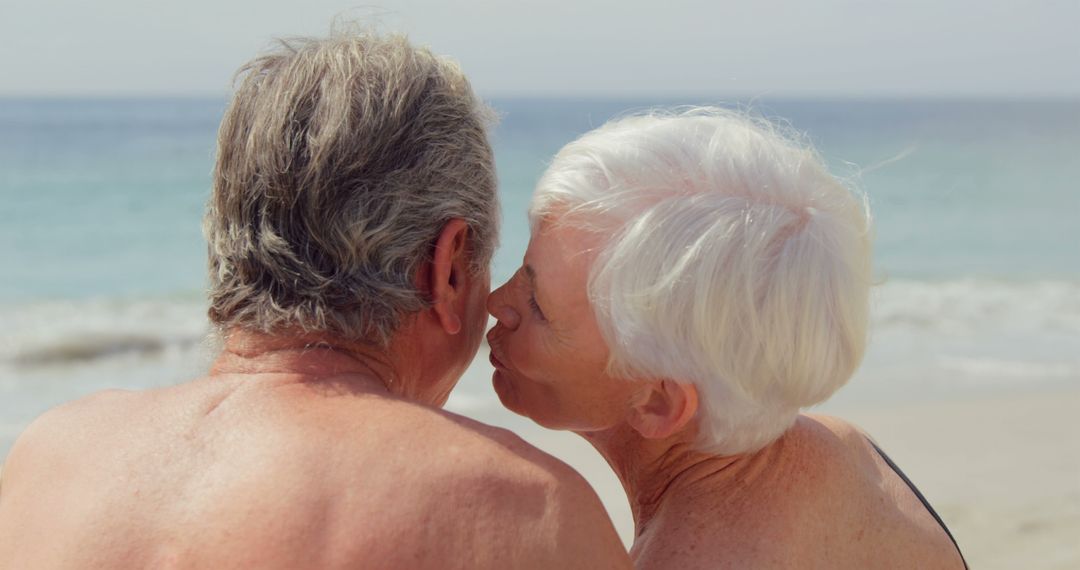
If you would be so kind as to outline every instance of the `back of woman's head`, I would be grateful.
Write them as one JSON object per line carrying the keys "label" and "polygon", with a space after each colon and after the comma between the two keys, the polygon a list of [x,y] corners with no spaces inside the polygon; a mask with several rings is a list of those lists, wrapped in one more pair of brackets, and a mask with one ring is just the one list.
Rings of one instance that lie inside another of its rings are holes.
{"label": "back of woman's head", "polygon": [[702,447],[721,454],[754,451],[779,437],[793,422],[800,408],[825,401],[852,376],[864,353],[871,279],[871,226],[866,202],[827,172],[816,152],[772,124],[722,109],[701,108],[672,114],[655,113],[615,120],[564,147],[540,182],[530,212],[534,225],[544,217],[611,235],[592,267],[588,291],[611,354],[609,371],[625,378],[669,379],[694,384],[699,392]]}

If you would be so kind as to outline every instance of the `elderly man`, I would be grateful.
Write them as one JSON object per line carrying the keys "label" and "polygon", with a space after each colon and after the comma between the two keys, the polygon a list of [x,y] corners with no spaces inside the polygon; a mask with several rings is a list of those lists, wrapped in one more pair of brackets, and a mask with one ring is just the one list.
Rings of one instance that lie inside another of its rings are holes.
{"label": "elderly man", "polygon": [[81,568],[629,568],[628,559],[595,494],[574,471],[512,435],[439,409],[478,348],[486,320],[487,268],[496,238],[497,210],[493,164],[481,107],[457,66],[399,38],[367,35],[292,42],[248,64],[220,129],[214,186],[205,221],[210,263],[210,317],[223,334],[224,348],[206,377],[160,391],[103,393],[50,411],[29,427],[9,453],[0,500],[0,569]]}

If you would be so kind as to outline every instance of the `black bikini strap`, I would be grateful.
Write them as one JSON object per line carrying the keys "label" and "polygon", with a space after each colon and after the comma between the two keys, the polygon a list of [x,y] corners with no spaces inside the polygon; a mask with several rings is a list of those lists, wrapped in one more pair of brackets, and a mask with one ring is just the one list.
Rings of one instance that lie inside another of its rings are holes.
{"label": "black bikini strap", "polygon": [[873,447],[890,468],[902,479],[937,522],[946,533],[956,548],[964,564],[966,570],[968,567],[966,561],[960,549],[958,544],[950,531],[938,514],[929,503],[918,489],[904,473],[876,443],[868,438],[868,440]]}

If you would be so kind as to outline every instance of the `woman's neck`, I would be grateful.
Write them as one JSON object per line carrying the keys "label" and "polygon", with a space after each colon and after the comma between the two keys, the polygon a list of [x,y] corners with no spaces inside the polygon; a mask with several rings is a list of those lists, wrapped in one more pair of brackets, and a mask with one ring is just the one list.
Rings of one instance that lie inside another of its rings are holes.
{"label": "woman's neck", "polygon": [[625,424],[606,431],[579,434],[592,444],[608,462],[620,480],[627,495],[635,523],[635,537],[641,537],[668,507],[675,505],[681,516],[687,515],[684,509],[699,505],[705,509],[736,498],[741,494],[771,478],[764,476],[776,453],[775,444],[755,453],[723,456],[697,450],[693,433],[684,432],[665,439],[647,439]]}

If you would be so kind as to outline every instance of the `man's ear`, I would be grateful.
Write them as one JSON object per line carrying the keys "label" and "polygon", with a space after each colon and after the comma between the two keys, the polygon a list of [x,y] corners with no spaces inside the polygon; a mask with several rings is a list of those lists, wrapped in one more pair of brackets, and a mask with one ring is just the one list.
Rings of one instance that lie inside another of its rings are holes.
{"label": "man's ear", "polygon": [[637,395],[632,403],[628,419],[629,424],[644,437],[648,439],[664,439],[682,430],[696,414],[698,407],[698,396],[696,387],[691,384],[683,384],[668,380],[650,381]]}
{"label": "man's ear", "polygon": [[449,334],[456,334],[461,330],[462,322],[456,302],[462,293],[467,281],[468,253],[467,240],[470,229],[463,220],[455,218],[446,223],[436,239],[430,266],[420,272],[421,288],[427,290],[434,314],[445,331]]}

